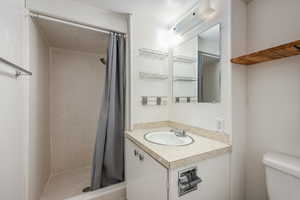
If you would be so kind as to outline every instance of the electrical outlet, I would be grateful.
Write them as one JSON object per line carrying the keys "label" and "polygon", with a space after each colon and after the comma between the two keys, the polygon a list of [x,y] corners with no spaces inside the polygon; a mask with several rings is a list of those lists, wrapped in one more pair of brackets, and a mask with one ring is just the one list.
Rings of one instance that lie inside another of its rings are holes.
{"label": "electrical outlet", "polygon": [[225,129],[224,131],[225,127],[225,120],[220,118],[217,118],[216,121],[216,131],[222,133],[224,133]]}

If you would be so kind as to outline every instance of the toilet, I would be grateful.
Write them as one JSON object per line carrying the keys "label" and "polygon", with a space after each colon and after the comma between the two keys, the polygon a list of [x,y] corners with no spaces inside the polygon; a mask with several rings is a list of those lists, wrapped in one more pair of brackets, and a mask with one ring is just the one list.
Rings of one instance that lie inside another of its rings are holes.
{"label": "toilet", "polygon": [[266,174],[266,181],[269,197],[270,200],[300,200],[300,158],[290,156],[285,154],[277,153],[266,153],[263,158],[263,162],[265,166]]}

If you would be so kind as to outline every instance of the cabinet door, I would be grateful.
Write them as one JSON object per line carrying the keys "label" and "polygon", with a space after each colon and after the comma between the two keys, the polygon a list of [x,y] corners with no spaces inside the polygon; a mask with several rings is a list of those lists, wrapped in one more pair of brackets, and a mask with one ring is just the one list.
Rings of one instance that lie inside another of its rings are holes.
{"label": "cabinet door", "polygon": [[127,200],[168,200],[168,189],[167,185],[168,181],[167,169],[161,165],[151,157],[133,143],[130,140],[126,139],[126,172],[127,194]]}
{"label": "cabinet door", "polygon": [[[229,159],[229,154],[225,154],[216,157],[201,161],[195,164],[188,165],[184,167],[177,169],[171,170],[170,175],[170,199],[175,200],[229,200],[229,191],[230,191],[229,187],[230,183],[229,174],[229,169],[230,164]],[[179,197],[178,192],[178,173],[182,170],[190,168],[191,167],[197,167],[197,175],[202,179],[202,183],[198,184],[198,189]]]}

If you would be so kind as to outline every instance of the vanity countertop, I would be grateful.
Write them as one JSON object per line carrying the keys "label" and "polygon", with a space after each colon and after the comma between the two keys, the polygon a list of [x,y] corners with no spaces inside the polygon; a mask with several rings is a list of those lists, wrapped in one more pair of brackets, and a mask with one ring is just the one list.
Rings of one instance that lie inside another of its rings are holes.
{"label": "vanity countertop", "polygon": [[186,146],[170,146],[160,145],[148,142],[144,139],[144,135],[150,132],[155,131],[169,131],[172,127],[162,127],[158,128],[154,128],[136,129],[132,131],[126,131],[126,137],[160,163],[165,167],[169,169],[173,169],[178,168],[204,160],[220,155],[224,154],[231,151],[231,145],[201,136],[193,133],[187,132],[187,135],[191,136],[194,140],[194,143]]}

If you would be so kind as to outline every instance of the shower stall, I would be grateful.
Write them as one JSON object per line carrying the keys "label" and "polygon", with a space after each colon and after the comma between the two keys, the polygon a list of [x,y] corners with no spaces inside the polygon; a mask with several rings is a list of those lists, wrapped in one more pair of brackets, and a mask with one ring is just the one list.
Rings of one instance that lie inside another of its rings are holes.
{"label": "shower stall", "polygon": [[33,75],[29,85],[30,93],[30,117],[29,158],[29,192],[30,200],[62,200],[66,199],[73,200],[106,200],[110,199],[119,200],[125,199],[125,184],[121,183],[86,193],[81,191],[91,184],[91,175],[97,130],[100,111],[104,100],[108,42],[109,36],[106,31],[76,23],[46,16],[32,14],[27,21],[29,42],[29,62]]}

